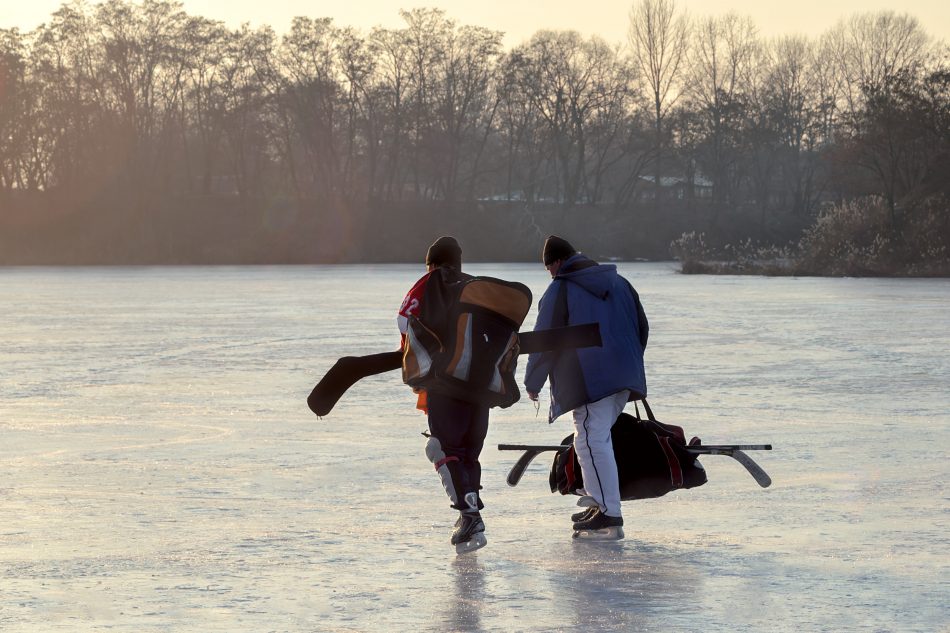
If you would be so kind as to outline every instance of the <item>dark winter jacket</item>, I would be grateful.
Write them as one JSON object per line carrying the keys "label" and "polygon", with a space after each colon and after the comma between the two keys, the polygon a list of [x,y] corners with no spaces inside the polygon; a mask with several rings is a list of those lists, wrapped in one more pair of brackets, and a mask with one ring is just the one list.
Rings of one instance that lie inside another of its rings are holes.
{"label": "dark winter jacket", "polygon": [[538,393],[550,377],[552,398],[549,422],[562,414],[625,389],[631,390],[633,399],[647,396],[643,353],[647,343],[649,326],[637,293],[627,280],[619,275],[615,266],[598,264],[577,253],[565,261],[540,300],[535,330],[596,322],[600,327],[603,346],[533,354],[529,355],[524,384],[529,392]]}

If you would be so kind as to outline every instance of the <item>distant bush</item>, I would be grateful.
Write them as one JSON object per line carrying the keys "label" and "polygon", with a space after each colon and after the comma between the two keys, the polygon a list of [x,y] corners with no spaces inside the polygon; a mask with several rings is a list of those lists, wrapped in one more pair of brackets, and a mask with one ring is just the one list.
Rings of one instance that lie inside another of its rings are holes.
{"label": "distant bush", "polygon": [[675,259],[681,261],[681,272],[688,274],[762,274],[775,275],[788,274],[794,261],[794,246],[781,247],[770,245],[762,245],[750,239],[716,249],[707,245],[704,233],[691,232],[685,233],[671,244],[671,251]]}
{"label": "distant bush", "polygon": [[905,222],[904,241],[908,247],[906,257],[906,274],[916,276],[950,276],[950,198],[941,196],[929,198],[921,204],[914,207],[908,212],[909,222]]}
{"label": "distant bush", "polygon": [[894,250],[894,236],[887,230],[890,224],[889,211],[883,199],[878,197],[870,197],[844,202],[824,209],[813,226],[807,230],[800,243],[800,254],[795,269],[802,274],[864,276],[885,275],[895,267],[897,255]]}
{"label": "distant bush", "polygon": [[710,272],[704,268],[712,258],[712,252],[707,246],[705,240],[705,234],[692,231],[682,235],[671,243],[670,250],[673,258],[681,262],[681,272],[691,274]]}
{"label": "distant bush", "polygon": [[830,207],[821,213],[815,225],[807,230],[799,245],[799,254],[795,268],[796,274],[844,276],[886,276],[949,275],[950,269],[950,201],[942,197],[934,197],[912,206],[892,211],[881,197],[869,197],[846,202]]}
{"label": "distant bush", "polygon": [[950,200],[942,196],[936,196],[906,207],[892,210],[881,197],[869,197],[847,201],[825,208],[797,244],[783,247],[757,245],[750,240],[716,249],[708,247],[703,233],[685,233],[671,244],[671,252],[682,264],[682,273],[850,276],[950,276]]}

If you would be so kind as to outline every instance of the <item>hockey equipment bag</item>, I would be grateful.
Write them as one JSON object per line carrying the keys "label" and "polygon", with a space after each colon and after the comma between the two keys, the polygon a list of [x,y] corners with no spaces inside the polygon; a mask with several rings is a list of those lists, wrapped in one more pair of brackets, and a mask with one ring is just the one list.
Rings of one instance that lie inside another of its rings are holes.
{"label": "hockey equipment bag", "polygon": [[[660,497],[673,490],[696,487],[705,484],[707,480],[705,471],[694,455],[688,451],[683,429],[676,426],[664,424],[655,420],[648,405],[644,402],[649,418],[645,420],[623,413],[619,415],[611,431],[612,443],[617,465],[621,500],[631,500]],[[573,446],[555,455],[549,478],[551,492],[559,492],[563,495],[574,494],[583,487],[583,477]],[[573,434],[562,440],[561,445],[572,445]]]}
{"label": "hockey equipment bag", "polygon": [[404,382],[412,387],[494,407],[507,407],[517,402],[520,396],[514,375],[519,353],[518,331],[530,309],[532,298],[530,290],[524,284],[487,277],[472,277],[446,286],[441,276],[433,275],[430,279],[419,317],[410,316],[402,365]]}

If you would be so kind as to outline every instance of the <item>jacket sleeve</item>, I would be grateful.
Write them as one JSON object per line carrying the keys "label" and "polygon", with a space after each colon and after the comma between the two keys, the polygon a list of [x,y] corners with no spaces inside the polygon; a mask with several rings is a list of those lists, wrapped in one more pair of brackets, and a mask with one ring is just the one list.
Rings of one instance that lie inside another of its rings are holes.
{"label": "jacket sleeve", "polygon": [[635,303],[637,311],[638,325],[641,347],[645,350],[647,345],[649,334],[649,324],[644,310],[637,294],[635,292]]}
{"label": "jacket sleeve", "polygon": [[[526,368],[524,383],[526,390],[533,393],[539,393],[547,380],[555,358],[555,352],[539,352],[530,354]],[[534,327],[535,331],[551,328],[554,321],[556,299],[561,282],[555,280],[549,286],[539,302],[539,313]]]}
{"label": "jacket sleeve", "polygon": [[636,312],[637,322],[637,327],[641,348],[645,350],[647,345],[649,334],[649,323],[638,294],[629,281],[625,279],[632,296]]}

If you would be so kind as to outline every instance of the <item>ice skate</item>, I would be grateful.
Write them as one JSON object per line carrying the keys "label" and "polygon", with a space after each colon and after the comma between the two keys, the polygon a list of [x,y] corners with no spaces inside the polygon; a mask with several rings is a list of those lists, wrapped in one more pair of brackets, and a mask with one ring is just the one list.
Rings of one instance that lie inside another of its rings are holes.
{"label": "ice skate", "polygon": [[598,507],[591,517],[585,520],[575,522],[573,526],[574,529],[573,538],[585,540],[599,540],[603,541],[614,540],[619,540],[624,538],[623,525],[623,521],[622,517],[614,517],[603,514]]}
{"label": "ice skate", "polygon": [[485,526],[483,521],[479,513],[463,512],[456,523],[456,527],[451,538],[451,543],[456,546],[456,554],[463,554],[479,549],[487,544],[487,540],[484,534]]}
{"label": "ice skate", "polygon": [[460,542],[455,545],[457,555],[461,555],[478,550],[487,545],[487,539],[482,531],[473,535],[469,540]]}
{"label": "ice skate", "polygon": [[484,534],[485,526],[479,512],[478,492],[469,492],[464,495],[465,509],[461,511],[451,538],[451,543],[456,546],[456,554],[462,554],[479,549],[487,544],[487,540]]}

